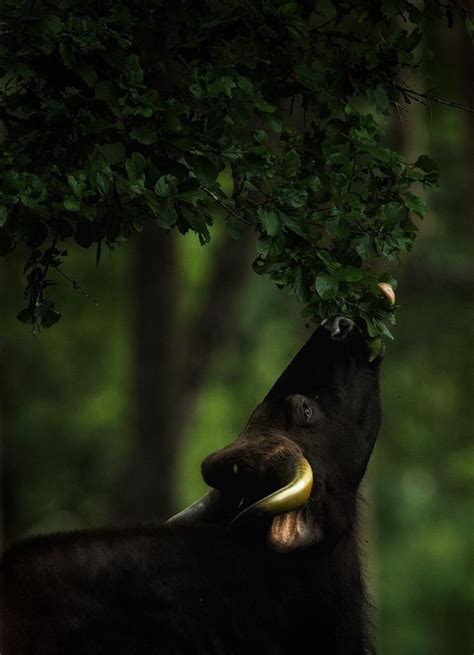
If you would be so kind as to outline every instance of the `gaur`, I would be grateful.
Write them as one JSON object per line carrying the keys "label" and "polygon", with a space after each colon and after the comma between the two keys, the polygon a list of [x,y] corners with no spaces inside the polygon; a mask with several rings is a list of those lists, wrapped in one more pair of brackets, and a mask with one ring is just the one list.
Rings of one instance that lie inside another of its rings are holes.
{"label": "gaur", "polygon": [[381,357],[371,360],[369,345],[359,329],[348,319],[336,316],[315,331],[252,414],[236,441],[202,461],[202,476],[211,489],[207,495],[163,525],[150,524],[126,529],[109,528],[33,537],[13,545],[4,555],[1,571],[1,655],[85,655],[224,654],[263,653],[271,655],[290,655],[304,650],[319,655],[357,655],[374,652],[370,634],[367,599],[359,555],[357,533],[357,501],[360,486],[380,425],[379,368]]}

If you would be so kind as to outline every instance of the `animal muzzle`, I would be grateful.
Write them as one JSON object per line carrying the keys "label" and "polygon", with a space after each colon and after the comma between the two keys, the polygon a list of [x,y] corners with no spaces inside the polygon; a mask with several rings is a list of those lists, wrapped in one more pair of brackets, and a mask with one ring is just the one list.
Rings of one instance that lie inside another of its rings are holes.
{"label": "animal muzzle", "polygon": [[205,522],[226,522],[230,529],[237,529],[244,524],[264,518],[273,518],[267,538],[271,546],[277,550],[289,550],[299,546],[305,536],[307,521],[307,503],[310,498],[313,485],[313,469],[298,447],[284,438],[261,450],[251,443],[235,443],[205,459],[202,466],[203,476],[207,483],[214,488],[210,493],[168,521],[175,524],[187,524]]}
{"label": "animal muzzle", "polygon": [[311,512],[308,507],[308,502],[310,498],[313,485],[313,473],[312,468],[307,459],[302,455],[294,455],[287,466],[286,471],[288,482],[282,487],[249,505],[234,518],[230,524],[230,528],[237,527],[247,521],[265,517],[273,517],[267,536],[268,543],[276,551],[285,552],[298,549],[308,545],[314,541],[314,525]]}
{"label": "animal muzzle", "polygon": [[288,513],[300,508],[307,502],[310,497],[313,484],[313,471],[307,459],[304,456],[300,455],[292,458],[288,464],[286,470],[286,476],[288,480],[283,486],[254,502],[238,513],[236,517],[231,521],[230,527],[234,527],[252,519],[267,516],[276,516]]}
{"label": "animal muzzle", "polygon": [[237,515],[233,517],[232,526],[240,524],[251,519],[267,515],[275,516],[299,507],[307,501],[311,493],[313,478],[312,468],[300,449],[295,443],[283,436],[266,436],[249,438],[241,437],[234,443],[206,458],[202,464],[203,478],[209,485],[229,498],[236,498],[239,502]]}

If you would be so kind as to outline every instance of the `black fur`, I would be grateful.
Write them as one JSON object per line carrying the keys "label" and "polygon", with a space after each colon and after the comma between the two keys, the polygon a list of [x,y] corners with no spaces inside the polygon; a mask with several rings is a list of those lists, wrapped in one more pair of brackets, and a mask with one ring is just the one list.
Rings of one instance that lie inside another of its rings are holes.
{"label": "black fur", "polygon": [[[203,474],[207,482],[221,491],[225,506],[221,516],[190,526],[145,526],[123,530],[106,529],[35,537],[13,546],[2,559],[1,628],[1,655],[29,655],[236,654],[259,652],[271,655],[288,655],[302,649],[320,655],[360,655],[374,652],[369,635],[366,598],[356,536],[356,498],[379,427],[378,362],[369,362],[368,346],[356,328],[342,339],[334,340],[329,329],[319,328],[254,412],[242,434],[233,444],[203,461]],[[237,514],[242,496],[248,504],[277,488],[289,452],[302,452],[313,468],[315,482],[306,510],[312,536],[305,548],[276,553],[266,542],[272,518],[259,519],[229,530],[229,522]]]}

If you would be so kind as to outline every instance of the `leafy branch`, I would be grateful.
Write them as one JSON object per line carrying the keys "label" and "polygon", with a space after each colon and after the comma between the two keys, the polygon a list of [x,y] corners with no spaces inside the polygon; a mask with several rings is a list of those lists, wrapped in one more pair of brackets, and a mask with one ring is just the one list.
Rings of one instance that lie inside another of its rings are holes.
{"label": "leafy branch", "polygon": [[[169,3],[136,3],[63,0],[62,4],[5,0],[0,45],[0,254],[6,255],[23,243],[31,250],[26,266],[26,306],[18,316],[37,330],[54,324],[61,316],[49,292],[54,285],[48,278],[51,270],[60,272],[71,240],[83,248],[96,247],[97,263],[104,248],[113,248],[142,230],[146,221],[153,221],[164,230],[193,231],[203,244],[209,242],[216,204],[225,210],[228,234],[235,239],[250,231],[258,236],[254,271],[268,276],[303,303],[306,318],[317,321],[339,312],[355,318],[371,338],[389,334],[395,311],[380,290],[379,283],[394,284],[389,263],[411,249],[417,232],[413,216],[422,216],[428,209],[418,190],[437,186],[436,163],[423,155],[412,165],[386,146],[382,117],[405,101],[437,102],[462,109],[469,109],[416,91],[394,80],[406,79],[421,66],[414,53],[430,21],[469,20],[457,2],[430,2],[425,11],[406,1],[385,3],[334,1],[312,13],[304,0],[290,3],[257,1],[250,12],[246,3],[196,3],[185,13],[170,12]],[[382,272],[372,264],[381,257],[387,262]],[[232,187],[228,195],[221,190],[224,182]]]}

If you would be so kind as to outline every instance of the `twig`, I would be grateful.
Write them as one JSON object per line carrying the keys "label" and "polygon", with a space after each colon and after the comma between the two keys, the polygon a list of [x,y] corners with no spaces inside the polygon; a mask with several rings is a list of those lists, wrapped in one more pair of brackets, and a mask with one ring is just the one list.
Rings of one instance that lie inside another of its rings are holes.
{"label": "twig", "polygon": [[471,113],[474,113],[474,108],[469,107],[461,104],[430,95],[430,94],[414,91],[414,90],[405,88],[401,86],[395,87],[403,94],[411,98],[416,101],[423,103],[422,99],[427,101],[432,102]]}
{"label": "twig", "polygon": [[210,190],[205,187],[201,187],[208,195],[224,209],[230,214],[239,220],[244,222],[244,219],[230,207],[222,200],[221,200],[217,194]]}
{"label": "twig", "polygon": [[79,283],[74,280],[66,274],[58,267],[54,266],[54,270],[67,280],[72,285],[74,290],[78,292],[85,297],[90,301],[97,307],[99,307],[99,302],[91,297],[88,293],[83,290]]}

